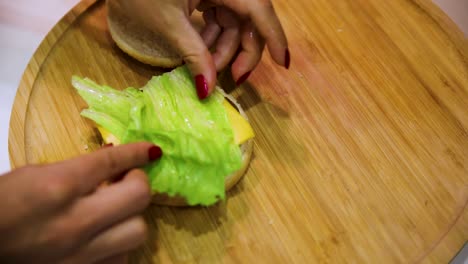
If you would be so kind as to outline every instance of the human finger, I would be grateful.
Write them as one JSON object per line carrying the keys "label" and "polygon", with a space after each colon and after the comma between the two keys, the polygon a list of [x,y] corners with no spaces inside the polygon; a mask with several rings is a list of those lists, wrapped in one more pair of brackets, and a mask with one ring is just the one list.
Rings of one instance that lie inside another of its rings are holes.
{"label": "human finger", "polygon": [[234,80],[236,80],[236,85],[242,84],[250,75],[253,70],[260,61],[265,44],[264,39],[260,35],[253,24],[248,22],[243,25],[241,36],[241,46],[242,48],[234,62],[231,67]]}
{"label": "human finger", "polygon": [[123,221],[100,233],[86,244],[80,248],[78,252],[74,254],[65,261],[65,263],[93,263],[108,259],[114,256],[118,256],[136,248],[142,244],[147,239],[147,226],[142,216],[135,216]]}
{"label": "human finger", "polygon": [[204,41],[200,35],[191,24],[186,14],[181,11],[175,14],[169,19],[171,22],[171,27],[163,28],[160,29],[160,33],[165,36],[168,41],[174,46],[190,70],[194,78],[197,94],[200,99],[206,99],[213,90],[216,84],[216,79],[217,73],[213,59]]}
{"label": "human finger", "polygon": [[[83,234],[87,234],[91,235],[100,230],[107,228],[120,221],[127,218],[142,212],[149,204],[151,200],[151,193],[146,174],[142,170],[136,169],[131,171],[119,182],[100,189],[94,193],[79,200],[75,204],[67,217],[72,221],[75,219],[77,227],[81,230]],[[77,221],[81,216],[87,216]]]}
{"label": "human finger", "polygon": [[81,156],[76,158],[53,164],[46,167],[47,173],[51,178],[50,182],[56,182],[65,188],[69,189],[69,193],[73,195],[81,195],[86,194],[92,191],[101,183],[118,176],[134,168],[140,167],[158,159],[162,156],[162,152],[161,148],[151,143],[145,142],[135,143],[103,148],[93,153]]}
{"label": "human finger", "polygon": [[217,7],[216,10],[216,19],[220,26],[222,27],[223,31],[219,37],[216,44],[216,50],[213,55],[213,59],[215,63],[217,71],[222,70],[231,60],[235,54],[239,46],[240,42],[240,28],[239,21],[235,13],[228,9],[223,7]]}
{"label": "human finger", "polygon": [[236,0],[232,1],[218,0],[213,0],[214,3],[228,7],[239,15],[244,16],[252,20],[253,24],[255,25],[262,37],[266,40],[266,44],[271,55],[274,61],[280,65],[282,65],[286,68],[289,68],[290,62],[290,54],[286,36],[279,19],[270,0],[257,0],[253,1],[249,0]]}
{"label": "human finger", "polygon": [[116,255],[115,255],[99,261],[94,264],[127,264],[128,262],[128,253],[124,253]]}
{"label": "human finger", "polygon": [[219,24],[217,23],[216,18],[216,13],[215,8],[212,8],[207,10],[203,13],[203,17],[205,22],[205,26],[201,32],[201,36],[205,43],[206,47],[211,47],[216,41],[216,40],[221,32],[221,28]]}

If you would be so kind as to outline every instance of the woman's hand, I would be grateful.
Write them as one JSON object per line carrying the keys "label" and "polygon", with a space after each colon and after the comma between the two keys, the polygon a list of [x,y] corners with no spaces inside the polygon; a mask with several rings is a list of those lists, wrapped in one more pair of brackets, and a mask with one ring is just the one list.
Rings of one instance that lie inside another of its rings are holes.
{"label": "woman's hand", "polygon": [[[54,164],[20,168],[0,177],[0,207],[2,211],[0,219],[0,263],[94,263],[104,261],[115,263],[125,258],[127,252],[142,244],[146,236],[146,224],[139,214],[150,204],[151,194],[145,173],[137,168],[159,158],[162,154],[160,148],[148,143],[138,143],[114,147],[108,147],[84,156]],[[98,188],[104,182],[114,182],[118,182]]]}
{"label": "woman's hand", "polygon": [[[259,62],[264,48],[265,42],[274,61],[280,65],[289,68],[290,58],[286,37],[270,0],[136,0],[132,1],[124,0],[109,0],[125,9],[133,18],[138,19],[148,28],[162,34],[177,50],[187,64],[195,78],[199,97],[203,99],[212,91],[216,83],[216,72],[221,70],[228,64],[233,61],[232,68],[232,74],[238,85],[246,80],[251,72]],[[192,26],[188,18],[195,9],[202,11],[206,25],[200,35]],[[211,55],[208,49],[214,45],[215,52]],[[234,61],[233,58],[238,54]]]}

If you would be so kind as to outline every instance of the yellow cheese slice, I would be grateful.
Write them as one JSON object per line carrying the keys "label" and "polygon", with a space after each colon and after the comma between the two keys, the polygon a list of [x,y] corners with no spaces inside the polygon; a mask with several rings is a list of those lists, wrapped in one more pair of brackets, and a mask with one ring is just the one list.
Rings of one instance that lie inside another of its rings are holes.
{"label": "yellow cheese slice", "polygon": [[[246,119],[240,115],[240,113],[226,100],[224,100],[223,105],[225,108],[227,113],[228,119],[232,126],[234,134],[234,140],[236,144],[240,145],[249,139],[254,137],[254,133],[252,128]],[[105,144],[119,145],[120,143],[119,139],[105,129],[97,125],[97,127],[102,137]]]}
{"label": "yellow cheese slice", "polygon": [[233,129],[234,135],[234,139],[236,144],[240,145],[249,139],[254,137],[254,133],[252,128],[251,126],[245,118],[241,116],[239,112],[226,100],[224,100],[223,105],[225,107],[229,121],[231,124]]}
{"label": "yellow cheese slice", "polygon": [[97,128],[99,131],[102,137],[104,143],[107,144],[112,144],[115,146],[120,144],[120,140],[117,138],[112,134],[105,129],[100,126],[97,126]]}

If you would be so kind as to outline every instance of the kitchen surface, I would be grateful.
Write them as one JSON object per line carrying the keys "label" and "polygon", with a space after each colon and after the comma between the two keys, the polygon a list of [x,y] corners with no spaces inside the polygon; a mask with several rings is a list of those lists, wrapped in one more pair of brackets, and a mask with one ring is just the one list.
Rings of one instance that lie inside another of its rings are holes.
{"label": "kitchen surface", "polygon": [[[7,145],[8,145],[8,130],[10,114],[18,83],[27,64],[37,47],[48,32],[63,15],[79,1],[77,0],[43,0],[39,1],[31,0],[20,0],[14,1],[0,0],[0,56],[2,60],[0,63],[0,90],[2,94],[0,98],[0,172],[4,172],[10,169]],[[468,1],[464,0],[435,0],[434,2],[440,6],[467,35],[468,33]]]}
{"label": "kitchen surface", "polygon": [[[178,263],[182,262],[229,263],[261,261],[271,263],[345,263],[349,262],[370,263],[448,263],[463,246],[468,236],[468,187],[467,95],[468,80],[466,72],[467,1],[437,1],[436,5],[426,0],[345,0],[339,1],[317,0],[278,1],[276,10],[288,34],[292,63],[290,68],[277,67],[269,55],[265,56],[247,82],[236,88],[225,78],[219,81],[244,108],[255,133],[253,158],[244,177],[227,195],[226,201],[209,207],[177,208],[162,206],[149,206],[144,213],[150,232],[144,245],[131,254],[130,263]],[[108,34],[104,1],[88,0],[82,2],[48,35],[49,29],[78,1],[17,1],[13,3],[0,0],[1,73],[0,119],[1,171],[9,170],[7,141],[10,145],[11,166],[18,167],[32,163],[51,162],[94,151],[102,147],[102,140],[93,124],[77,113],[87,105],[69,84],[73,75],[79,75],[116,88],[143,86],[159,70],[136,61],[122,53]],[[47,34],[22,76],[23,72],[35,49]],[[163,176],[148,173],[152,181]],[[13,98],[20,79],[19,96]],[[437,5],[453,18],[445,16]]]}

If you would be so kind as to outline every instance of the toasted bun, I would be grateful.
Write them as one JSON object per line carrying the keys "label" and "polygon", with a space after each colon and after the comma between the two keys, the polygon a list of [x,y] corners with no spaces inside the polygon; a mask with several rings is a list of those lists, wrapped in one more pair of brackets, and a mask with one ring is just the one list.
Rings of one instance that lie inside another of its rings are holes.
{"label": "toasted bun", "polygon": [[168,68],[172,68],[182,64],[182,60],[176,52],[162,36],[146,28],[127,16],[123,10],[113,1],[107,1],[107,19],[110,33],[117,46],[127,54],[141,62],[154,66]]}

